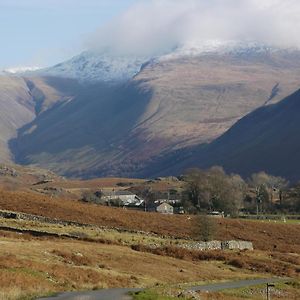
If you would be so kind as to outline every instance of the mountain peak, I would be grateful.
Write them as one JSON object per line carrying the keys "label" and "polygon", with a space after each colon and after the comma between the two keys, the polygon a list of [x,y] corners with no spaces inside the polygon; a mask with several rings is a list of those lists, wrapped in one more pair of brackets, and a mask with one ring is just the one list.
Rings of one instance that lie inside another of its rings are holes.
{"label": "mountain peak", "polygon": [[102,53],[90,51],[85,51],[80,54],[66,61],[45,69],[38,71],[41,75],[60,76],[58,77],[74,78],[84,83],[97,82],[115,83],[128,80],[138,73],[142,65],[148,58],[144,57],[122,56],[110,55],[104,52]]}
{"label": "mountain peak", "polygon": [[254,41],[223,40],[216,40],[206,40],[194,42],[189,42],[178,46],[171,52],[161,57],[161,60],[177,59],[178,58],[188,56],[197,56],[209,54],[247,54],[254,53],[275,52],[281,49],[275,47]]}
{"label": "mountain peak", "polygon": [[273,53],[277,51],[296,50],[294,49],[281,49],[253,41],[219,40],[202,40],[204,41],[190,42],[179,45],[168,52],[155,57],[138,55],[136,56],[132,55],[112,54],[112,52],[102,51],[85,51],[78,55],[66,61],[47,68],[36,70],[38,68],[13,68],[6,71],[12,74],[31,74],[45,76],[52,76],[76,79],[83,83],[103,82],[113,84],[128,81],[138,73],[143,67],[149,63],[157,63],[170,60],[175,60],[184,57],[193,57],[205,55],[223,55],[250,56],[267,53]]}

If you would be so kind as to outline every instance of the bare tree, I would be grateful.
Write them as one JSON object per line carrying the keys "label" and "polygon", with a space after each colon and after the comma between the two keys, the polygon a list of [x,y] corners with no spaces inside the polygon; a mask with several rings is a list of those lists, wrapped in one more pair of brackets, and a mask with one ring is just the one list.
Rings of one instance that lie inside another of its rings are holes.
{"label": "bare tree", "polygon": [[213,240],[215,237],[217,229],[216,223],[216,219],[213,217],[205,215],[196,215],[193,221],[193,230],[192,228],[193,237],[198,240],[205,241],[205,242]]}
{"label": "bare tree", "polygon": [[251,178],[249,181],[249,185],[254,188],[255,188],[256,194],[257,212],[269,209],[272,203],[272,198],[274,190],[278,191],[280,203],[282,206],[283,196],[283,190],[286,189],[289,184],[288,181],[283,178],[270,175],[264,172],[260,172],[258,173],[252,174]]}
{"label": "bare tree", "polygon": [[243,204],[243,200],[246,193],[246,184],[240,176],[236,175],[232,175],[228,176],[221,167],[214,167],[206,171],[204,171],[197,169],[192,169],[187,172],[185,179],[187,183],[187,189],[190,195],[190,199],[195,206],[199,209],[204,208],[208,210],[219,210],[223,211],[227,214],[233,215],[237,215]]}

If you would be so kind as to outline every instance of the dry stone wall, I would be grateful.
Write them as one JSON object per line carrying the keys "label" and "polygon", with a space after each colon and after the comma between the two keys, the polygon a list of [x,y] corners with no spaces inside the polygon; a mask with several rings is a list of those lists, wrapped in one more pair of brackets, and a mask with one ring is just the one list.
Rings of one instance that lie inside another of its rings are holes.
{"label": "dry stone wall", "polygon": [[186,249],[193,250],[202,250],[200,251],[209,250],[253,250],[253,246],[252,242],[246,241],[237,241],[234,240],[230,241],[218,241],[200,242],[192,243],[181,245],[179,246]]}
{"label": "dry stone wall", "polygon": [[[200,251],[209,250],[253,250],[253,246],[252,242],[246,241],[238,241],[233,240],[229,241],[214,241],[204,242],[198,241],[200,242],[191,242],[184,244],[178,246],[190,250],[202,250]],[[46,217],[34,215],[23,213],[0,210],[0,218],[15,219],[23,220],[34,221],[53,224],[57,224],[66,226],[89,227],[95,227],[89,224],[84,224],[70,221],[66,221],[48,218]],[[141,231],[135,231],[117,228],[97,227],[104,230],[108,229],[112,229],[121,232],[127,232],[145,234],[149,235],[149,233]]]}

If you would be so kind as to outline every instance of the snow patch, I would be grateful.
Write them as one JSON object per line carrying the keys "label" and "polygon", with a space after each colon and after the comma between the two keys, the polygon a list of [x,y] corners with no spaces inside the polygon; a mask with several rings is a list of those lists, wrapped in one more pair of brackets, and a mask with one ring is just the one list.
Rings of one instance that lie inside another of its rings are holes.
{"label": "snow patch", "polygon": [[176,59],[187,56],[199,56],[207,54],[216,54],[220,55],[225,54],[240,54],[261,53],[265,52],[276,51],[276,49],[272,47],[259,43],[252,41],[246,41],[224,40],[205,40],[200,42],[199,41],[194,43],[191,42],[177,47],[174,51],[168,54],[164,55],[159,58],[159,61],[169,60],[172,59]]}
{"label": "snow patch", "polygon": [[3,70],[4,73],[12,74],[16,74],[28,72],[36,71],[42,68],[35,66],[21,66],[19,67],[14,67],[8,68]]}
{"label": "snow patch", "polygon": [[59,76],[69,78],[75,78],[84,83],[95,82],[120,82],[128,80],[138,73],[145,62],[149,58],[143,57],[121,56],[113,56],[106,53],[98,53],[89,51],[85,51],[79,55],[74,57],[67,61],[56,65],[55,66],[37,71],[42,75]]}

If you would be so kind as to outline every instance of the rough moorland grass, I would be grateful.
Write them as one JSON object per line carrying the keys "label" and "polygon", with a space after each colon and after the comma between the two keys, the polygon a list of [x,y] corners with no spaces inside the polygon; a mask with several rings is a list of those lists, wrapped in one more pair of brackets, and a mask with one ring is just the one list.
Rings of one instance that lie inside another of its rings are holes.
{"label": "rough moorland grass", "polygon": [[156,235],[146,234],[131,232],[120,232],[116,230],[112,229],[102,229],[98,227],[94,226],[87,227],[66,226],[58,224],[42,223],[43,222],[22,220],[8,219],[0,218],[0,226],[5,226],[11,228],[31,230],[42,232],[46,232],[58,234],[65,234],[77,237],[82,240],[98,241],[100,243],[104,243],[119,244],[131,246],[132,245],[141,243],[147,245],[162,245],[160,246],[185,244],[190,242],[190,240],[166,238],[161,237]]}
{"label": "rough moorland grass", "polygon": [[263,273],[270,273],[279,276],[284,276],[299,277],[299,256],[290,256],[288,255],[285,257],[281,255],[272,254],[265,254],[260,252],[238,251],[223,251],[219,250],[209,251],[199,251],[170,246],[155,248],[144,245],[133,245],[131,248],[136,251],[146,252],[162,256],[166,256],[173,257],[178,259],[194,261],[221,261],[228,265],[241,269],[251,270]]}
{"label": "rough moorland grass", "polygon": [[[237,289],[225,290],[217,294],[223,295],[224,298],[231,297],[234,299],[247,299],[262,300],[266,299],[266,285],[259,285],[243,288]],[[270,298],[274,300],[277,299],[284,299],[295,300],[300,299],[300,285],[299,281],[291,281],[289,282],[280,282],[275,284],[275,287],[270,288]],[[215,298],[210,298],[213,299]]]}
{"label": "rough moorland grass", "polygon": [[[66,199],[56,199],[31,193],[19,192],[9,192],[0,190],[0,209],[3,209],[41,215],[46,217],[72,221],[100,226],[116,227],[133,230],[141,230],[149,232],[183,238],[191,237],[193,217],[176,215],[168,216],[155,213],[148,213],[94,205]],[[217,219],[217,234],[215,238],[221,240],[248,240],[253,242],[256,249],[271,251],[274,250],[285,253],[290,252],[300,253],[300,225],[284,224],[265,222],[256,222],[245,220]]]}
{"label": "rough moorland grass", "polygon": [[200,281],[207,282],[214,280],[219,281],[224,279],[233,280],[257,277],[258,274],[241,269],[232,271],[230,266],[217,262],[190,261],[134,251],[126,246],[94,243],[67,239],[44,239],[15,234],[10,232],[8,236],[0,236],[0,299],[18,300],[27,299],[33,295],[42,295],[54,292],[73,290],[88,290],[115,287],[150,287],[158,284],[175,285],[192,282],[196,284]]}

